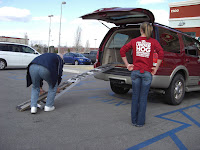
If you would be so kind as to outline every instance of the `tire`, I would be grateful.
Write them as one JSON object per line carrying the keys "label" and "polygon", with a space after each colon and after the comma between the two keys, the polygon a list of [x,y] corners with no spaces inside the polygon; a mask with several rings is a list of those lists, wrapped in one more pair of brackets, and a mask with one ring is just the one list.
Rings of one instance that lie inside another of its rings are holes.
{"label": "tire", "polygon": [[173,79],[169,87],[165,92],[165,94],[166,102],[171,105],[179,105],[183,100],[185,93],[185,82],[184,78],[181,74],[177,74]]}
{"label": "tire", "polygon": [[6,61],[2,59],[0,59],[0,70],[2,70],[6,68]]}
{"label": "tire", "polygon": [[79,65],[79,62],[76,60],[74,63],[74,65]]}
{"label": "tire", "polygon": [[114,83],[110,82],[110,86],[113,92],[117,94],[124,94],[129,93],[127,92],[131,89],[130,88],[126,88],[121,86],[121,85]]}

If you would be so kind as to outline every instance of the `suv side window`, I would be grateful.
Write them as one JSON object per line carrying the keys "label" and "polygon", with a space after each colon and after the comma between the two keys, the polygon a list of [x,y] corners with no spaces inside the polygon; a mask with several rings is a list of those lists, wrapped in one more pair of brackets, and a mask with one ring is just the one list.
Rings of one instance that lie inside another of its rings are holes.
{"label": "suv side window", "polygon": [[187,36],[182,35],[184,36],[182,36],[183,38],[185,50],[185,53],[188,55],[194,56],[198,56],[199,50],[199,45],[194,39]]}
{"label": "suv side window", "polygon": [[176,53],[180,53],[180,46],[179,39],[177,33],[163,28],[158,27],[160,28],[158,28],[159,30],[159,37],[160,43],[164,50],[164,51]]}
{"label": "suv side window", "polygon": [[96,57],[97,51],[91,51],[90,53],[91,55],[95,55]]}

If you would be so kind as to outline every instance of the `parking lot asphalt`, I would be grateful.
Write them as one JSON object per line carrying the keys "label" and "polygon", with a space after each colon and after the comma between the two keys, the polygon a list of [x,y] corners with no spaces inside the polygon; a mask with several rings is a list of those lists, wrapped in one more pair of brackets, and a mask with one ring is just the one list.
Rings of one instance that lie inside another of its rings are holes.
{"label": "parking lot asphalt", "polygon": [[[30,99],[31,87],[26,88],[26,69],[7,69],[0,72],[0,88],[1,94],[0,117],[0,150],[42,150],[46,149],[51,150],[123,150],[127,149],[130,150],[142,149],[147,150],[175,150],[179,149],[200,150],[200,92],[186,93],[183,103],[177,106],[166,105],[163,101],[163,95],[153,92],[149,92],[146,117],[146,122],[145,126],[140,128],[132,126],[130,117],[131,99],[131,90],[128,94],[122,95],[114,94],[111,90],[108,82],[103,81],[90,77],[82,81],[60,97],[55,102],[56,111],[46,112],[40,109],[36,115],[30,114],[30,110],[20,112],[15,109],[17,105],[29,99]],[[65,71],[63,74],[63,82],[76,74],[68,71],[75,67],[65,66]],[[47,85],[43,84],[46,91],[48,89]],[[83,68],[82,71],[87,70]]]}

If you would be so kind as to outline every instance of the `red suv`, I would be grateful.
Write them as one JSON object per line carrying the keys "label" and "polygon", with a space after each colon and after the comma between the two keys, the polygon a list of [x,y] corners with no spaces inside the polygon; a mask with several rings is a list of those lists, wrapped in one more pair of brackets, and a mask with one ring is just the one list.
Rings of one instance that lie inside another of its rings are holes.
{"label": "red suv", "polygon": [[[139,8],[106,8],[97,10],[92,13],[82,16],[83,19],[95,19],[108,22],[116,25],[116,27],[111,28],[106,35],[101,44],[97,56],[97,62],[95,63],[95,67],[111,63],[119,64],[116,67],[108,71],[106,71],[95,76],[96,78],[108,81],[110,81],[110,84],[112,91],[118,94],[124,94],[128,92],[131,87],[132,82],[130,77],[131,72],[126,69],[123,64],[120,54],[120,49],[124,44],[128,43],[132,39],[140,36],[140,23],[144,22],[148,22],[152,23],[154,29],[153,32],[152,37],[158,40],[164,50],[164,59],[156,75],[154,75],[152,80],[151,89],[161,90],[165,94],[167,103],[174,105],[180,104],[184,98],[185,92],[195,91],[200,90],[200,43],[196,40],[188,35],[177,30],[154,22],[154,16],[151,11],[145,9]],[[129,62],[132,63],[132,52],[125,54]],[[158,54],[154,53],[154,66],[157,61],[157,55]]]}

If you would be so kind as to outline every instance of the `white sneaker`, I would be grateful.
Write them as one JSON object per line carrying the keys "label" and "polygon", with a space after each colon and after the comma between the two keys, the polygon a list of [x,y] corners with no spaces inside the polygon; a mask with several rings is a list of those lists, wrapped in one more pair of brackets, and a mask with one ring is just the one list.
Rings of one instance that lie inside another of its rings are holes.
{"label": "white sneaker", "polygon": [[33,114],[37,113],[37,107],[31,107],[31,113]]}
{"label": "white sneaker", "polygon": [[56,108],[54,106],[50,107],[46,106],[44,107],[44,111],[52,111]]}

